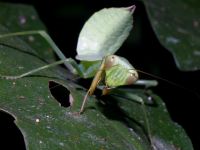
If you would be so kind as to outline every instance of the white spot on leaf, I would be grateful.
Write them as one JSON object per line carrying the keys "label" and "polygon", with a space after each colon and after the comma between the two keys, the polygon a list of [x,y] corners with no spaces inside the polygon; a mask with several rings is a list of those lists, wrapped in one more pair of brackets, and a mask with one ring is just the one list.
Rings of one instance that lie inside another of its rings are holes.
{"label": "white spot on leaf", "polygon": [[19,16],[19,23],[22,25],[26,23],[26,21],[27,21],[25,16]]}
{"label": "white spot on leaf", "polygon": [[36,118],[35,121],[37,123],[41,122],[40,121],[40,119]]}
{"label": "white spot on leaf", "polygon": [[29,43],[30,42],[34,42],[35,38],[32,36],[28,36]]}
{"label": "white spot on leaf", "polygon": [[171,144],[165,142],[164,140],[156,137],[153,137],[152,140],[154,149],[165,150],[169,150],[167,149],[173,150],[177,150],[177,146],[176,148],[172,143],[174,142],[169,143]]}
{"label": "white spot on leaf", "polygon": [[50,126],[46,126],[47,129],[51,129],[51,127]]}
{"label": "white spot on leaf", "polygon": [[25,99],[25,96],[21,95],[16,97],[18,97],[18,99]]}
{"label": "white spot on leaf", "polygon": [[199,56],[200,56],[200,51],[199,50],[195,50],[193,53],[194,55]]}
{"label": "white spot on leaf", "polygon": [[171,36],[166,38],[166,43],[171,44],[176,44],[180,42],[180,40],[174,37]]}
{"label": "white spot on leaf", "polygon": [[18,70],[19,68],[20,70],[25,68],[22,66],[18,66]]}
{"label": "white spot on leaf", "polygon": [[196,27],[200,26],[199,25],[199,22],[195,20],[193,22],[193,26]]}
{"label": "white spot on leaf", "polygon": [[148,96],[147,99],[149,102],[153,102],[152,101],[153,98],[150,96]]}
{"label": "white spot on leaf", "polygon": [[62,142],[59,143],[60,146],[64,146],[64,143]]}

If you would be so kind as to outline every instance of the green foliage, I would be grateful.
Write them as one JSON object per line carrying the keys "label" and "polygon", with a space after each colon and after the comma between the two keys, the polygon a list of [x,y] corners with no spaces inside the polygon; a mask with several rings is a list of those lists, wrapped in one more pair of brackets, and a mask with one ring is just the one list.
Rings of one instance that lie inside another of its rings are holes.
{"label": "green foliage", "polygon": [[143,0],[146,7],[149,18],[153,28],[156,34],[158,39],[164,47],[170,51],[173,55],[176,63],[180,70],[187,71],[194,71],[200,69],[200,58],[199,60],[200,52],[200,16],[199,18],[200,11],[199,6],[200,8],[200,1],[196,0],[173,1],[167,0],[161,0],[163,1],[157,0],[155,1]]}
{"label": "green foliage", "polygon": [[[55,67],[15,81],[0,79],[0,110],[7,112],[15,118],[15,122],[21,131],[24,137],[27,149],[65,149],[118,149],[126,149],[149,150],[150,145],[146,131],[145,119],[142,110],[141,105],[135,102],[134,98],[136,94],[140,96],[148,103],[146,95],[143,90],[125,89],[119,89],[114,91],[113,96],[102,97],[98,98],[90,97],[85,111],[83,115],[77,116],[72,113],[79,110],[83,98],[86,92],[83,88],[72,80],[74,77],[69,75],[67,71],[59,67]],[[0,52],[0,73],[4,75],[17,75],[46,64],[54,60],[53,54],[48,44],[39,36],[24,36],[5,39],[1,39]],[[149,96],[152,97],[153,101],[156,105],[146,105],[148,120],[149,118],[152,140],[155,146],[160,149],[173,150],[179,149],[184,150],[193,150],[192,145],[190,140],[182,128],[177,124],[172,122],[161,99],[150,91]],[[32,7],[22,5],[4,4],[0,4],[0,33],[7,33],[27,30],[44,29]],[[74,100],[74,105],[72,109],[61,107],[51,94],[48,86],[50,81],[55,81],[67,88]]]}

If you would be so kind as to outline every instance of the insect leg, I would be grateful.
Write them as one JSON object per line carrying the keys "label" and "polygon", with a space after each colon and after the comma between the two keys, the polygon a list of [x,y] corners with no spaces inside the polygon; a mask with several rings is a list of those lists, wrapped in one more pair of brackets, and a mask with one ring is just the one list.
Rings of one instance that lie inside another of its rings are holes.
{"label": "insect leg", "polygon": [[158,82],[155,80],[138,80],[133,84],[138,85],[142,85],[146,87],[146,88],[153,87],[158,85]]}
{"label": "insect leg", "polygon": [[20,75],[12,76],[8,76],[0,75],[0,78],[10,80],[14,80],[22,78],[29,75],[33,74],[42,70],[50,68],[60,64],[64,64],[62,63],[70,61],[70,59],[64,59],[66,60],[61,60],[53,63],[51,64],[45,65],[41,67],[34,69]]}
{"label": "insect leg", "polygon": [[152,149],[155,149],[153,144],[151,131],[150,126],[149,119],[148,118],[147,113],[143,99],[137,95],[133,94],[135,95],[132,95],[132,97],[133,99],[141,104],[142,109],[145,121],[146,127],[147,132],[150,143],[151,143]]}
{"label": "insect leg", "polygon": [[98,70],[98,71],[95,76],[89,89],[84,97],[82,105],[80,110],[79,113],[80,114],[83,112],[86,101],[87,101],[87,97],[92,95],[94,92],[97,86],[101,80],[101,77],[103,70]]}
{"label": "insect leg", "polygon": [[80,114],[83,112],[85,104],[87,100],[87,97],[93,94],[95,90],[102,78],[104,70],[105,70],[105,59],[103,59],[103,60],[100,67],[95,76],[93,79],[93,80],[90,87],[85,96],[83,100],[83,102],[80,110],[79,113]]}
{"label": "insect leg", "polygon": [[[66,58],[64,55],[54,42],[51,38],[46,32],[47,31],[41,30],[33,30],[31,31],[26,31],[10,33],[0,35],[0,38],[6,38],[14,36],[20,36],[29,35],[38,34],[44,38],[50,45],[54,51],[58,56],[61,60],[63,60],[64,65],[74,74],[78,74],[82,76],[83,74],[82,72],[76,63],[72,58]],[[69,59],[68,61],[66,60]]]}

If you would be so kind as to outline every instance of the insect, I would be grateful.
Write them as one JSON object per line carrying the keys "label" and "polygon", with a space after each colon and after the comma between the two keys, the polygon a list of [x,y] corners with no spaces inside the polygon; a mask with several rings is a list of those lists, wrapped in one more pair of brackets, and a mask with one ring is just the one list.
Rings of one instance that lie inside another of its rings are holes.
{"label": "insect", "polygon": [[[77,47],[77,54],[76,59],[85,62],[92,62],[91,65],[98,66],[94,70],[96,73],[90,87],[85,96],[81,107],[79,113],[80,115],[84,110],[84,109],[88,96],[92,95],[99,83],[103,80],[106,86],[103,89],[103,94],[107,94],[110,88],[115,88],[119,86],[134,84],[142,84],[146,86],[153,86],[157,85],[157,81],[138,80],[139,77],[138,72],[129,62],[128,60],[120,56],[114,55],[128,36],[131,29],[132,29],[133,19],[132,15],[136,7],[135,5],[125,8],[113,8],[103,9],[91,16],[84,26],[79,36]],[[17,36],[38,34],[42,36],[50,45],[61,60],[51,64],[46,65],[17,76],[1,76],[1,78],[10,79],[18,79],[48,68],[64,63],[64,64],[71,72],[84,78],[88,78],[94,75],[90,72],[84,71],[76,62],[76,61],[70,58],[66,58],[53,41],[45,31],[23,31],[25,32],[20,32],[4,34],[0,35],[0,38],[7,38],[13,36]],[[143,108],[144,117],[146,122],[147,130],[150,141],[151,141],[151,134],[147,116],[143,100],[140,96],[135,96],[135,100],[141,104]]]}
{"label": "insect", "polygon": [[[92,95],[99,82],[104,78],[106,84],[104,89],[104,93],[107,93],[107,89],[125,85],[135,84],[136,80],[139,84],[151,85],[153,86],[157,84],[157,82],[145,81],[138,81],[138,73],[132,65],[124,58],[113,54],[119,49],[119,48],[128,36],[130,31],[132,28],[133,20],[132,15],[136,7],[133,4],[133,6],[121,8],[115,8],[103,9],[97,12],[88,19],[80,33],[77,46],[77,54],[76,58],[84,62],[91,62],[97,66],[95,70],[96,74],[88,91],[84,99],[80,112],[81,113],[83,112],[85,103],[88,95]],[[83,78],[87,78],[92,75],[89,73],[85,73],[81,68],[76,62],[76,61],[70,58],[66,58],[50,37],[46,32],[41,30],[42,31],[26,31],[4,34],[0,35],[0,38],[6,38],[14,36],[18,36],[38,34],[42,36],[50,45],[61,60],[54,63],[43,66],[17,76],[1,76],[2,78],[11,79],[18,79],[34,73],[39,71],[45,69],[64,63],[64,64],[72,73],[77,74]]]}

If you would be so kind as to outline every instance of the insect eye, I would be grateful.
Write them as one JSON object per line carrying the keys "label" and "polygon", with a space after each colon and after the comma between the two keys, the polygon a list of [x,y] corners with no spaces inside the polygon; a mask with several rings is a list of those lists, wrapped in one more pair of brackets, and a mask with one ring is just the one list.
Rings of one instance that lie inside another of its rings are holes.
{"label": "insect eye", "polygon": [[137,72],[130,72],[130,77],[133,78],[137,79],[138,77],[138,76]]}
{"label": "insect eye", "polygon": [[133,72],[129,72],[129,76],[126,81],[126,85],[129,85],[135,83],[133,82],[137,82],[135,81],[139,78],[138,77],[137,73]]}
{"label": "insect eye", "polygon": [[114,61],[115,57],[113,55],[111,58],[111,61]]}
{"label": "insect eye", "polygon": [[108,69],[115,65],[116,59],[117,58],[113,55],[109,55],[111,56],[106,57],[105,62],[105,68]]}
{"label": "insect eye", "polygon": [[135,78],[136,74],[135,73],[131,73],[130,76],[133,77],[134,76]]}

